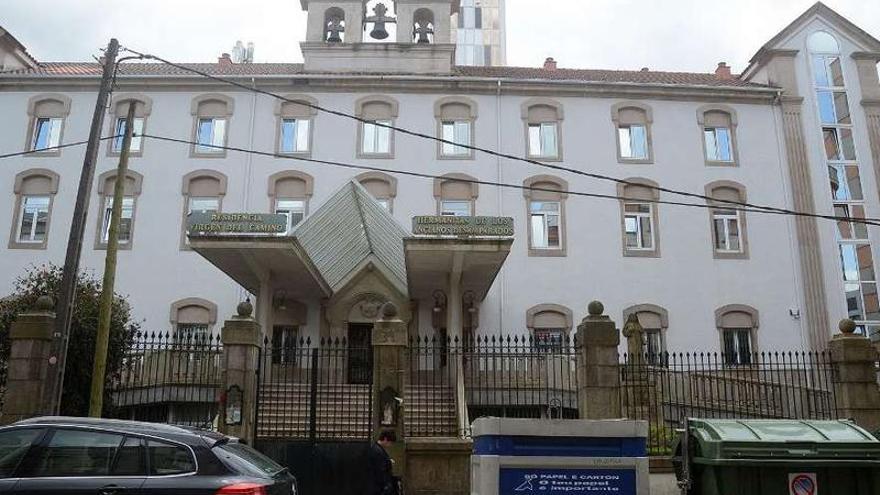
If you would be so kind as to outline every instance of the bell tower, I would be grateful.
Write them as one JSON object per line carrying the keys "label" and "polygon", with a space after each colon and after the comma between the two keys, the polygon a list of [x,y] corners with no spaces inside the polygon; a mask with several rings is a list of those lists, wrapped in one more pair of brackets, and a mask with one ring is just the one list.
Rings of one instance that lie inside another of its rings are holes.
{"label": "bell tower", "polygon": [[450,73],[453,66],[455,46],[451,41],[451,17],[458,9],[458,0],[300,0],[303,10],[307,11],[308,21],[306,39],[301,45],[306,71],[327,72],[423,73]]}

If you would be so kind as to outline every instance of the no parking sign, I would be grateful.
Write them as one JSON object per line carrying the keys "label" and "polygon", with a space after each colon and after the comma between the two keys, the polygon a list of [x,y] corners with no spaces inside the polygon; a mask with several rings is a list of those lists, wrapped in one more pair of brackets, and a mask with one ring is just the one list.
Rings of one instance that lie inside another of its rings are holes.
{"label": "no parking sign", "polygon": [[789,485],[790,495],[818,495],[818,487],[816,477],[816,473],[789,473]]}

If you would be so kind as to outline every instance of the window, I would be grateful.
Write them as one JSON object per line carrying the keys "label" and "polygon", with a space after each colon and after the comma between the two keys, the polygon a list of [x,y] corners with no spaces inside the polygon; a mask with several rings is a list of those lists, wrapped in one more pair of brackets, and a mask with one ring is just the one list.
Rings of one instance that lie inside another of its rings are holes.
{"label": "window", "polygon": [[108,147],[108,156],[118,156],[121,151],[126,129],[126,121],[128,114],[129,107],[132,103],[135,107],[133,135],[131,143],[130,156],[141,156],[143,152],[143,134],[145,130],[146,120],[152,111],[152,100],[148,96],[140,94],[123,94],[114,95],[110,103],[111,115],[109,132],[118,137],[111,140]]}
{"label": "window", "polygon": [[435,104],[435,116],[438,122],[441,139],[457,144],[445,143],[439,143],[439,158],[449,158],[468,159],[474,157],[471,149],[455,144],[470,146],[474,145],[473,126],[477,116],[477,105],[473,100],[462,97],[450,96],[438,100]]}
{"label": "window", "polygon": [[393,201],[396,196],[397,186],[397,180],[393,177],[387,174],[379,172],[365,172],[356,177],[357,180],[378,203],[382,207],[390,212],[393,211]]}
{"label": "window", "polygon": [[33,461],[28,477],[100,476],[109,476],[111,468],[111,464],[118,449],[123,440],[123,435],[89,430],[56,429],[46,447],[40,449]]}
{"label": "window", "polygon": [[612,105],[612,119],[617,133],[618,153],[618,160],[622,162],[651,163],[650,138],[650,124],[652,120],[652,111],[650,107],[636,102],[625,102]]}
{"label": "window", "polygon": [[567,307],[556,304],[540,304],[529,309],[526,314],[526,325],[532,335],[533,346],[537,351],[546,352],[561,352],[568,344],[568,340],[572,325],[572,313]]}
{"label": "window", "polygon": [[[118,238],[119,244],[124,244],[130,242],[131,238],[132,223],[134,206],[134,197],[123,197],[121,221],[118,230]],[[104,212],[101,231],[101,242],[105,244],[108,242],[113,204],[113,197],[109,196],[105,198]]]}
{"label": "window", "polygon": [[313,98],[303,95],[285,95],[285,100],[280,100],[276,106],[275,111],[279,124],[277,152],[283,154],[308,154],[311,150],[312,123],[317,111],[314,107],[318,102]]}
{"label": "window", "polygon": [[716,320],[716,326],[720,334],[724,365],[744,365],[751,364],[753,354],[758,352],[755,340],[758,327],[758,311],[750,306],[738,304],[732,304],[720,308],[715,312]]}
{"label": "window", "polygon": [[47,246],[50,222],[54,197],[58,189],[59,176],[54,172],[44,169],[31,169],[19,173],[15,177],[13,188],[15,196],[15,204],[12,210],[13,216],[9,242],[9,249],[43,249]]}
{"label": "window", "polygon": [[463,174],[448,174],[440,178],[434,180],[434,193],[437,203],[437,214],[444,216],[473,216],[475,202],[478,195],[478,185],[473,177]]}
{"label": "window", "polygon": [[736,115],[732,108],[721,105],[711,105],[702,107],[698,111],[698,122],[702,129],[705,158],[707,165],[736,165],[737,159],[735,140]]}
{"label": "window", "polygon": [[552,100],[544,98],[533,98],[522,104],[522,117],[526,123],[526,135],[527,157],[548,160],[558,160],[562,158],[561,148],[560,125],[563,118],[562,105]]}
{"label": "window", "polygon": [[178,323],[175,332],[175,339],[177,342],[181,342],[204,341],[209,334],[209,328],[207,324],[195,323]]}
{"label": "window", "polygon": [[744,203],[746,199],[744,187],[736,183],[728,181],[717,181],[706,186],[706,196],[713,198],[709,203],[713,208],[709,208],[713,251],[716,259],[741,259],[748,258],[748,249],[746,222],[746,216],[744,212],[734,209],[737,203]]}
{"label": "window", "polygon": [[313,179],[310,175],[297,171],[284,171],[272,175],[269,179],[269,195],[271,202],[271,208],[274,213],[287,215],[288,220],[288,232],[301,222],[308,213],[308,202],[313,192]]}
{"label": "window", "polygon": [[[142,137],[144,130],[144,119],[135,117],[134,121],[133,134],[130,147],[130,152],[135,153],[140,152],[142,148]],[[125,117],[121,117],[116,120],[115,134],[113,135],[117,136],[113,141],[112,150],[114,153],[118,153],[122,151],[124,136],[127,131],[126,119]]]}
{"label": "window", "polygon": [[28,103],[29,128],[26,149],[30,151],[40,151],[39,156],[56,156],[61,154],[61,149],[53,149],[61,144],[65,118],[70,114],[71,99],[66,96],[58,94],[44,94],[31,97]]}
{"label": "window", "polygon": [[280,150],[281,153],[303,153],[309,151],[309,137],[310,121],[301,119],[286,119],[282,119]]}
{"label": "window", "polygon": [[224,174],[211,170],[198,170],[185,175],[182,182],[182,190],[184,201],[182,216],[181,241],[181,249],[189,249],[188,228],[189,214],[193,212],[222,212],[222,200],[226,193],[227,179]]}
{"label": "window", "polygon": [[525,179],[523,193],[526,199],[527,215],[529,226],[529,256],[565,256],[565,241],[564,216],[568,185],[566,181],[550,175],[540,175]]}
{"label": "window", "polygon": [[382,96],[371,96],[360,99],[356,104],[356,115],[365,121],[360,123],[360,141],[357,153],[362,157],[375,158],[392,158],[394,153],[393,142],[393,133],[390,127],[394,125],[394,120],[397,116],[398,105],[396,101],[390,98]]}
{"label": "window", "polygon": [[659,243],[659,227],[658,204],[655,202],[660,200],[657,184],[650,180],[639,178],[628,178],[626,184],[618,184],[618,194],[621,198],[621,212],[623,235],[623,255],[631,257],[656,257],[660,256]]}
{"label": "window", "polygon": [[146,475],[146,458],[142,439],[135,437],[126,437],[122,445],[118,450],[114,463],[111,470],[111,475],[116,476],[131,476]]}
{"label": "window", "polygon": [[0,479],[12,477],[20,462],[33,444],[41,438],[44,430],[37,428],[18,428],[0,432]]}
{"label": "window", "polygon": [[219,94],[210,94],[195,98],[192,103],[191,110],[195,120],[194,140],[196,143],[193,147],[192,152],[194,156],[203,156],[224,157],[227,151],[221,148],[226,145],[229,119],[233,113],[234,101],[230,97]]}
{"label": "window", "polygon": [[298,327],[285,325],[285,326],[277,325],[273,327],[272,340],[272,360],[273,364],[295,364],[296,360],[296,355],[298,332]]}
{"label": "window", "polygon": [[[133,240],[137,199],[141,192],[143,177],[133,170],[128,170],[123,187],[123,196],[121,222],[119,228],[119,249],[131,249]],[[111,170],[101,175],[98,180],[101,211],[98,217],[97,234],[95,242],[95,249],[105,249],[109,238],[109,231],[116,179],[116,170]]]}
{"label": "window", "polygon": [[199,298],[187,298],[171,303],[171,322],[175,341],[180,342],[207,342],[217,318],[217,306],[212,302]]}
{"label": "window", "polygon": [[182,474],[196,471],[196,466],[190,449],[184,446],[152,440],[148,440],[147,445],[150,469],[150,475],[155,476]]}
{"label": "window", "polygon": [[874,268],[871,246],[867,241],[861,242],[840,242],[838,247],[846,301],[848,317],[858,322],[871,321],[880,321],[880,301],[878,301],[877,281],[876,272]]}
{"label": "window", "polygon": [[561,210],[560,203],[556,202],[540,201],[530,201],[530,210],[531,244],[532,249],[557,249],[561,248],[560,221],[560,214]]}
{"label": "window", "polygon": [[653,304],[639,304],[628,308],[623,311],[623,321],[627,321],[632,314],[636,314],[643,331],[643,348],[648,364],[656,366],[664,366],[668,364],[666,354],[666,335],[668,327],[668,313],[666,309]]}

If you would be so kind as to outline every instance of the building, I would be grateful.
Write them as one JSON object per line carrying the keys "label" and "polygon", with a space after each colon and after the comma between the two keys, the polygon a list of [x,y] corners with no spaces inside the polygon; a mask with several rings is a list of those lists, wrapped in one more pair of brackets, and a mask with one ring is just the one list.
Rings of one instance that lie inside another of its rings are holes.
{"label": "building", "polygon": [[456,44],[456,64],[462,66],[501,66],[506,65],[506,33],[505,0],[461,0],[458,13],[453,15],[453,38]]}
{"label": "building", "polygon": [[[173,329],[177,335],[215,332],[245,297],[255,298],[258,316],[269,338],[344,337],[363,343],[381,301],[396,301],[413,334],[477,335],[528,334],[540,345],[552,345],[573,331],[589,300],[600,299],[616,321],[636,312],[647,332],[647,350],[723,350],[733,357],[752,351],[823,348],[838,319],[851,315],[872,335],[880,323],[873,249],[880,231],[857,223],[738,210],[732,203],[745,202],[825,215],[880,218],[877,171],[880,166],[880,87],[877,76],[880,42],[819,2],[763,46],[740,76],[723,63],[712,73],[563,69],[550,59],[542,68],[456,66],[456,47],[450,38],[453,0],[396,1],[396,35],[391,43],[364,43],[364,33],[381,32],[390,19],[377,5],[327,0],[301,0],[309,16],[303,64],[235,64],[228,57],[192,67],[286,97],[281,101],[158,63],[123,64],[104,125],[108,137],[122,129],[128,104],[136,103],[136,131],[195,143],[183,144],[138,136],[125,184],[124,225],[117,281],[148,329]],[[0,44],[0,61],[15,60],[0,76],[0,151],[34,150],[87,138],[101,68],[94,62],[37,62],[7,33]],[[5,200],[0,229],[10,234],[0,259],[0,291],[8,290],[16,274],[29,264],[63,261],[83,150],[75,147],[6,159],[0,175],[0,199]],[[83,267],[101,273],[120,139],[103,142],[92,191]],[[280,213],[288,218],[287,237],[186,236],[189,212]],[[413,216],[511,217],[514,237],[412,236]],[[408,134],[404,130],[502,152],[505,158]],[[559,168],[626,179],[625,184],[599,180]],[[659,188],[677,189],[709,197],[684,198]],[[211,147],[224,145],[268,153],[254,154]],[[353,170],[327,161],[384,169]],[[355,116],[358,120],[325,112],[315,106]],[[678,206],[661,201],[695,203],[701,207]]]}

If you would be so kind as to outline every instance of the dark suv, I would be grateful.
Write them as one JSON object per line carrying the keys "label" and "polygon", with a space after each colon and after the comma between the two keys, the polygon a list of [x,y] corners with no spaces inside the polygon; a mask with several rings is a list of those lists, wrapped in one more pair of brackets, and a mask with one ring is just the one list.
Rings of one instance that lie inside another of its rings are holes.
{"label": "dark suv", "polygon": [[296,495],[296,481],[288,471],[267,457],[234,438],[208,431],[163,424],[87,418],[43,417],[21,421],[0,429],[0,494],[29,495],[151,495],[155,494],[198,495]]}

